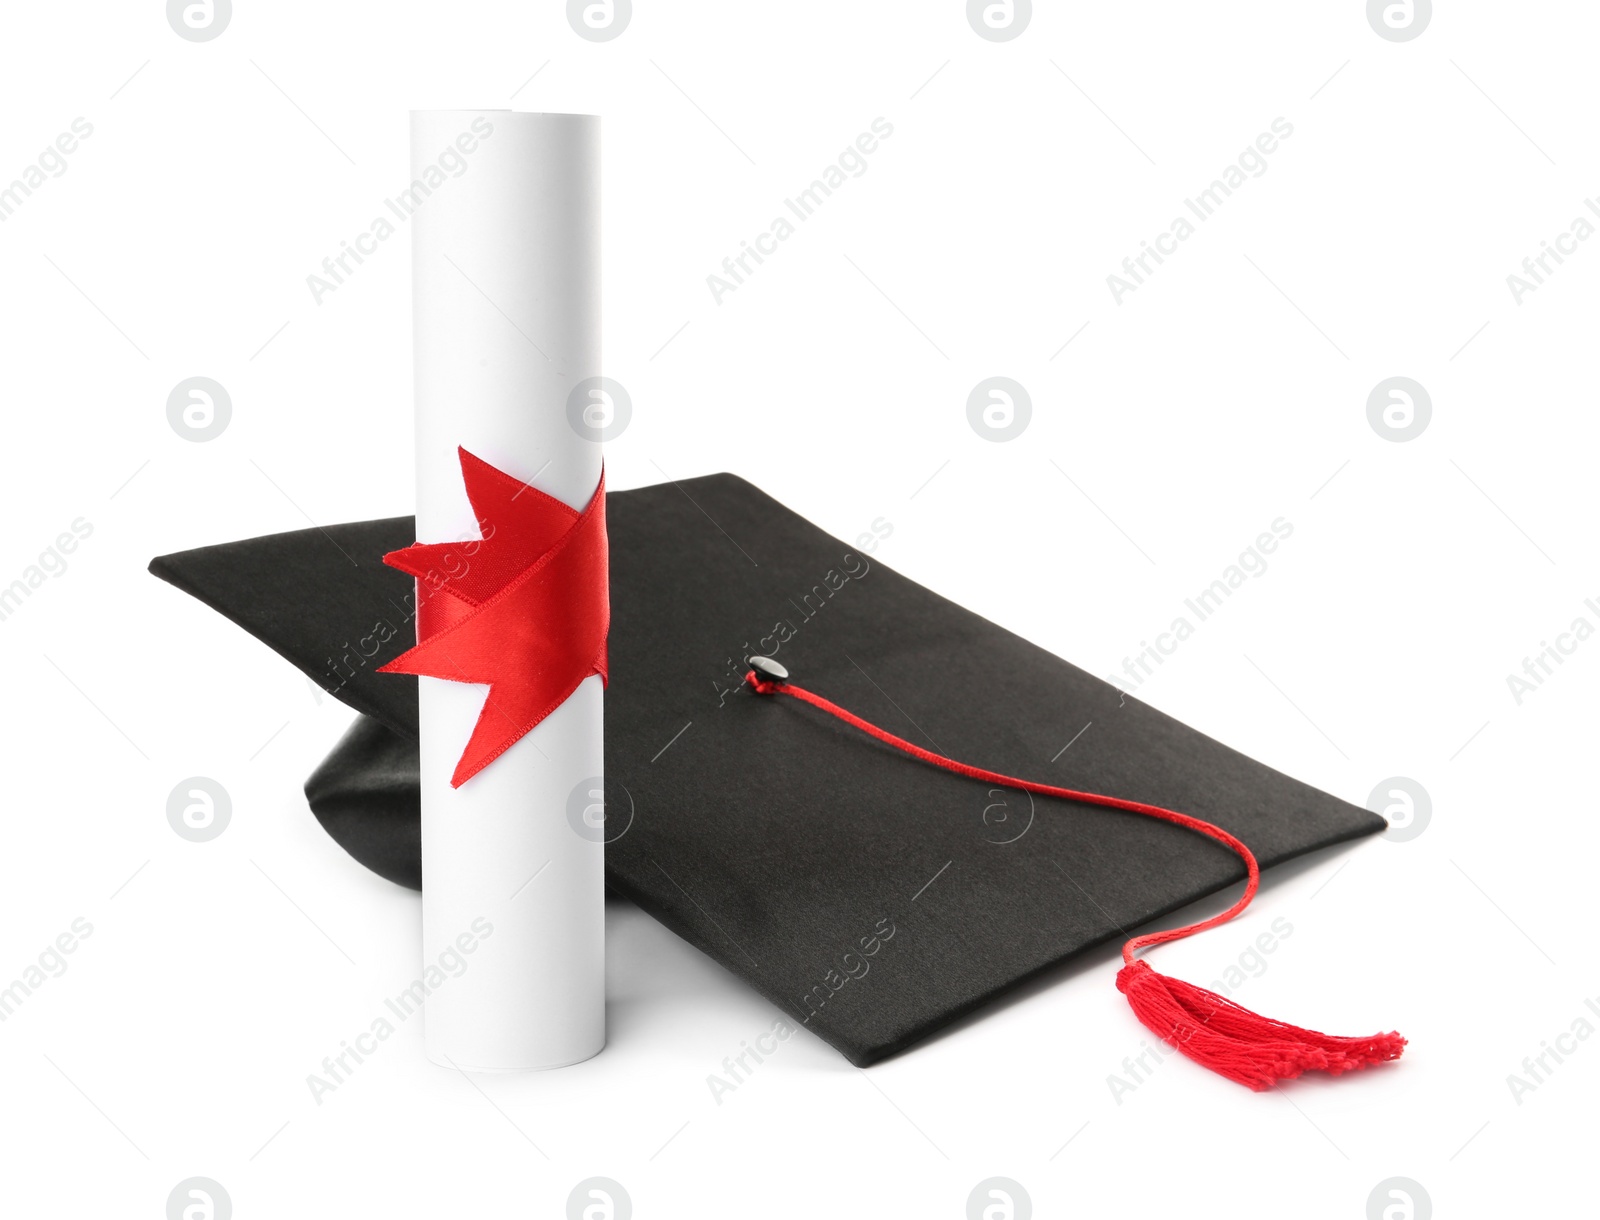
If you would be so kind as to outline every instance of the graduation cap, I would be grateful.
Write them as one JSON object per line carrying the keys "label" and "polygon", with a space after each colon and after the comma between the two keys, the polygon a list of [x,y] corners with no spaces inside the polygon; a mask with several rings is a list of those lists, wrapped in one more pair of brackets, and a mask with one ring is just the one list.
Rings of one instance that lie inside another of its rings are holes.
{"label": "graduation cap", "polygon": [[[607,884],[715,959],[861,1067],[898,1052],[1062,962],[1242,880],[1247,888],[1231,909],[1201,923],[1128,940],[1118,983],[1144,1024],[1191,1058],[1256,1089],[1311,1069],[1339,1072],[1398,1057],[1405,1041],[1396,1034],[1342,1039],[1259,1017],[1210,992],[1155,973],[1135,951],[1230,919],[1252,899],[1260,868],[1386,829],[1384,819],[1256,762],[894,572],[866,552],[833,538],[742,479],[724,474],[606,494],[611,616],[605,722]],[[329,834],[362,864],[399,885],[421,888],[416,678],[378,671],[416,642],[414,581],[382,560],[416,541],[411,516],[284,533],[156,558],[150,570],[233,620],[361,715],[305,785],[311,809]]]}

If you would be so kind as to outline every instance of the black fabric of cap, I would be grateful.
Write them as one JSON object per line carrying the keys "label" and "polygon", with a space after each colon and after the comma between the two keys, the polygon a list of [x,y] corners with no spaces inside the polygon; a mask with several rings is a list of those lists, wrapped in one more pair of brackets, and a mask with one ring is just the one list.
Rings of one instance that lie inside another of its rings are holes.
{"label": "black fabric of cap", "polygon": [[[1242,838],[1264,866],[1386,828],[1383,819],[1256,762],[894,572],[857,546],[834,539],[740,478],[724,474],[607,495],[612,609],[605,729],[608,884],[739,976],[860,1066],[897,1052],[1055,965],[1243,878],[1238,858],[1200,835],[1135,815],[992,787],[917,762],[796,701],[759,696],[741,683],[748,654],[772,655],[805,687],[898,734],[953,759],[1028,779],[1162,805],[1211,821]],[[415,678],[374,672],[413,643],[412,579],[381,564],[381,555],[416,541],[408,516],[288,533],[159,557],[150,570],[244,627],[362,715],[305,785],[313,813],[353,858],[397,884],[421,886]]]}

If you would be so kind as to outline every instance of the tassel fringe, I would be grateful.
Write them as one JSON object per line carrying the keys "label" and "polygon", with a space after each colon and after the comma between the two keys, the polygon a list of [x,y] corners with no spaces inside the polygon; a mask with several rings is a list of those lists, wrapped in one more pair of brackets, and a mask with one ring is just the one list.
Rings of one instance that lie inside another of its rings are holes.
{"label": "tassel fringe", "polygon": [[1399,1058],[1407,1040],[1394,1031],[1366,1037],[1336,1037],[1263,1017],[1210,991],[1161,974],[1139,958],[1123,968],[1115,980],[1141,1022],[1157,1036],[1195,1062],[1256,1091],[1263,1091],[1281,1080],[1298,1078],[1304,1071],[1315,1070],[1335,1075]]}

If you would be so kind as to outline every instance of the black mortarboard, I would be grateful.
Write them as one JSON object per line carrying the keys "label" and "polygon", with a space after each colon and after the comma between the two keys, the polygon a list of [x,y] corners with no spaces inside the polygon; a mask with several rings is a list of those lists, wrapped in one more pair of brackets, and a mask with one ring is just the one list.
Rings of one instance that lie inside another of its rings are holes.
{"label": "black mortarboard", "polygon": [[[860,1066],[895,1053],[1058,963],[1245,878],[1239,857],[1188,830],[1118,811],[1022,791],[934,769],[809,708],[756,694],[744,681],[750,655],[777,657],[803,685],[932,751],[1003,773],[1181,810],[1233,832],[1265,866],[1386,828],[1383,819],[1256,762],[892,571],[869,555],[828,535],[740,478],[724,474],[607,495],[611,566],[610,680],[605,699],[608,884],[741,977]],[[312,809],[328,832],[360,862],[399,884],[420,887],[416,679],[375,671],[414,643],[413,581],[381,558],[415,541],[413,518],[403,517],[280,534],[157,558],[150,570],[237,622],[362,715],[305,785]]]}

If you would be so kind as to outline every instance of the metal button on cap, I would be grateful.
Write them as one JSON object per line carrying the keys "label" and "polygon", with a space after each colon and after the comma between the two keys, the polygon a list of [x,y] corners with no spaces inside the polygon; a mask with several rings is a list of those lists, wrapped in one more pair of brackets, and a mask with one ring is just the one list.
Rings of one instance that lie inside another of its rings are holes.
{"label": "metal button on cap", "polygon": [[782,683],[787,682],[789,674],[785,667],[773,659],[762,656],[753,656],[749,658],[750,667],[761,678],[766,681]]}

